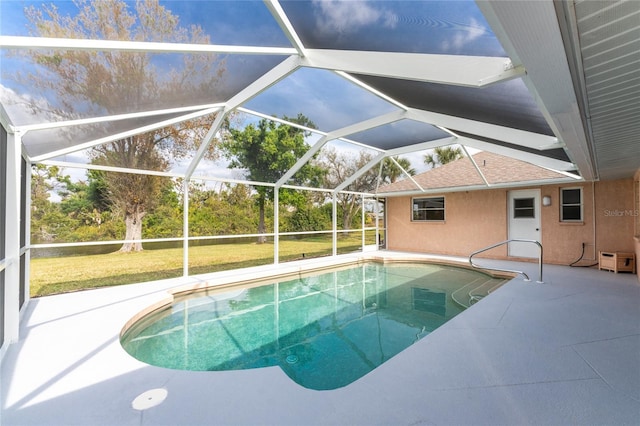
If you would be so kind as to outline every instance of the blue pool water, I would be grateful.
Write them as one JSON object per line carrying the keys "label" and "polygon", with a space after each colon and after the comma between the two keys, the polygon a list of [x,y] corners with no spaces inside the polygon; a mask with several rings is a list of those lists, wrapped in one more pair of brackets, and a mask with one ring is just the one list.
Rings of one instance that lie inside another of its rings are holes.
{"label": "blue pool water", "polygon": [[338,270],[255,287],[241,288],[223,292],[208,291],[176,301],[171,305],[142,319],[127,330],[120,340],[126,351],[136,358],[146,363],[167,368],[204,371],[245,369],[278,366],[295,382],[310,389],[325,390],[345,386],[363,376],[428,334],[463,310],[451,297],[451,293],[470,283],[489,279],[485,274],[464,269],[432,264],[391,264],[369,263]]}

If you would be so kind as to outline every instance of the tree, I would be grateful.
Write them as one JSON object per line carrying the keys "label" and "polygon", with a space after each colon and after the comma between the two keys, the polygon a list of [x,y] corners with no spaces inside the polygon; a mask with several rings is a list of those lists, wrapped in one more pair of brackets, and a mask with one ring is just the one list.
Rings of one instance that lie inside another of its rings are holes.
{"label": "tree", "polygon": [[[305,141],[308,132],[296,127],[265,119],[261,119],[257,125],[249,124],[242,130],[231,128],[229,139],[221,144],[226,156],[231,160],[229,167],[247,169],[247,179],[258,182],[274,183],[284,175],[310,147]],[[265,221],[265,205],[268,199],[273,199],[274,188],[269,186],[255,186],[259,211],[258,234],[266,234]],[[316,167],[308,163],[296,172],[291,182],[298,185],[311,184],[320,179],[321,171]],[[295,197],[296,192],[282,188],[279,194],[282,201],[298,204],[302,201]],[[282,117],[284,120],[311,128],[316,126],[306,117],[300,114],[295,118]],[[266,237],[260,236],[257,242],[262,243],[266,242]]]}
{"label": "tree", "polygon": [[[224,70],[223,62],[210,55],[182,55],[181,60],[137,52],[72,50],[56,51],[33,51],[26,53],[36,65],[24,80],[48,93],[53,107],[52,114],[58,117],[75,118],[73,114],[80,109],[89,115],[109,115],[134,110],[158,109],[173,105],[179,99],[197,102],[205,96],[211,96]],[[124,0],[87,1],[79,0],[75,3],[79,12],[74,16],[62,16],[56,6],[28,7],[26,13],[31,25],[31,32],[41,37],[51,37],[189,43],[209,43],[209,39],[198,26],[180,27],[178,17],[160,5],[159,0],[139,0],[130,8]],[[166,171],[172,160],[181,158],[198,147],[212,120],[210,115],[158,130],[133,136],[96,147],[91,154],[92,162],[116,167]],[[142,238],[142,219],[155,205],[160,196],[162,178],[156,176],[120,173],[105,173],[104,178],[108,200],[122,215],[126,225],[125,240],[138,240]],[[123,244],[121,251],[142,251],[142,243],[132,242]],[[102,130],[108,134],[116,132],[114,124],[106,124]],[[216,143],[212,143],[207,154],[210,158],[216,155]]]}
{"label": "tree", "polygon": [[165,182],[162,186],[160,197],[157,207],[150,213],[145,216],[143,234],[147,238],[166,238],[175,237],[183,235],[183,206],[180,202],[178,195],[174,189],[175,182]]}
{"label": "tree", "polygon": [[403,175],[402,169],[412,176],[416,175],[416,170],[411,167],[410,161],[406,158],[396,156],[392,158],[396,161],[395,162],[390,159],[385,159],[383,164],[381,177],[384,182],[393,183],[400,177]]}
{"label": "tree", "polygon": [[[367,164],[373,158],[371,154],[365,151],[360,151],[357,155],[343,154],[332,148],[325,150],[322,156],[318,161],[319,166],[326,171],[324,185],[329,188],[335,188]],[[341,192],[336,195],[336,199],[341,211],[342,227],[345,230],[350,229],[352,220],[360,207],[359,196],[350,192]],[[375,189],[378,178],[378,167],[373,167],[349,185],[348,190],[354,192],[368,192]]]}
{"label": "tree", "polygon": [[424,159],[425,164],[435,167],[446,164],[448,163],[464,157],[461,147],[444,146],[435,148],[433,154],[425,154]]}
{"label": "tree", "polygon": [[255,203],[251,193],[250,187],[240,184],[223,184],[213,189],[209,188],[203,183],[195,181],[189,181],[189,234],[195,236],[225,235],[234,234],[246,234],[255,232],[257,224],[257,217],[254,213],[255,209]]}
{"label": "tree", "polygon": [[332,225],[331,213],[331,209],[327,209],[325,205],[315,205],[312,203],[307,204],[309,205],[301,206],[281,219],[280,229],[284,232],[301,232],[326,230],[331,229]]}
{"label": "tree", "polygon": [[[326,171],[324,183],[326,187],[335,188],[371,161],[373,157],[370,153],[361,150],[357,156],[339,152],[331,148],[324,151],[323,155],[317,162],[320,167]],[[342,229],[350,229],[356,213],[360,210],[360,197],[352,193],[343,192],[336,195],[342,220]],[[352,192],[359,192],[364,193],[374,191],[378,183],[378,175],[379,167],[374,166],[348,186],[348,190]],[[404,173],[391,159],[384,159],[379,181],[393,183]],[[411,168],[411,163],[407,158],[393,157],[404,170],[411,175],[415,175],[415,169]]]}
{"label": "tree", "polygon": [[[167,178],[156,176],[137,174],[108,172],[101,175],[107,190],[105,195],[112,207],[124,217],[125,225],[125,240],[138,240],[142,238],[142,229],[143,219],[148,212],[153,210],[156,206],[163,188],[163,184],[167,186]],[[157,150],[153,135],[141,135],[114,142],[94,148],[92,152],[92,160],[95,164],[108,165],[118,165],[122,167],[139,168],[149,170],[167,170],[168,163]],[[143,245],[139,242],[126,242],[119,251],[141,251]]]}
{"label": "tree", "polygon": [[64,215],[57,204],[51,203],[50,196],[53,191],[63,190],[65,183],[69,181],[69,177],[61,175],[61,170],[56,166],[47,167],[41,164],[34,164],[31,169],[31,233],[32,237],[35,242],[44,241],[48,242],[54,240],[58,233],[58,226],[63,221]]}

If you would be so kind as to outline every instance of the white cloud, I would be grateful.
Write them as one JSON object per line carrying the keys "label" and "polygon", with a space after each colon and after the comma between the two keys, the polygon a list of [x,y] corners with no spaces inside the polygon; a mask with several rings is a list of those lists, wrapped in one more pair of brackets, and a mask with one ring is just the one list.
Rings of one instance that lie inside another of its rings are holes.
{"label": "white cloud", "polygon": [[[26,95],[20,95],[12,89],[0,84],[0,102],[3,106],[11,121],[11,124],[15,126],[43,122],[49,121],[48,120],[45,114],[36,115],[32,107],[34,99]],[[35,102],[35,104],[47,111],[51,108],[47,108],[46,102],[43,100],[39,102]]]}
{"label": "white cloud", "polygon": [[452,39],[443,41],[442,48],[445,51],[458,52],[464,47],[478,38],[484,35],[487,31],[475,18],[471,18],[469,23],[466,25],[459,25],[455,35]]}
{"label": "white cloud", "polygon": [[319,30],[325,33],[339,32],[340,33],[351,33],[363,27],[380,21],[386,27],[392,28],[396,25],[397,17],[390,12],[384,10],[376,9],[372,3],[361,1],[316,0],[312,1],[320,13],[316,17],[316,24]]}

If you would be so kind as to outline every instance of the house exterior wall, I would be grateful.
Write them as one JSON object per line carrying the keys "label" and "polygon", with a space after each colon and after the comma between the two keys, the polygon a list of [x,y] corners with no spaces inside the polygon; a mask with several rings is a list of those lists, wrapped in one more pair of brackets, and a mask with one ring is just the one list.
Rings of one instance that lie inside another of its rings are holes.
{"label": "house exterior wall", "polygon": [[[470,191],[444,194],[445,200],[445,222],[412,222],[412,197],[391,198],[387,199],[387,249],[464,256],[491,243],[506,239],[507,226],[506,191]],[[492,254],[502,257],[506,256],[506,247],[493,250]]]}
{"label": "house exterior wall", "polygon": [[[569,264],[581,258],[583,242],[585,247],[581,264],[597,262],[599,250],[638,252],[640,243],[634,239],[634,179],[624,179],[602,182],[553,185],[517,189],[540,189],[541,197],[551,196],[551,206],[541,206],[541,241],[544,247],[544,263]],[[486,190],[427,195],[445,197],[445,222],[415,222],[411,220],[412,197],[390,197],[387,201],[387,248],[393,250],[464,256],[468,256],[471,252],[501,241],[508,239],[508,213],[507,209],[508,189]],[[578,223],[560,222],[560,192],[561,188],[582,188],[583,221]],[[480,257],[503,259],[518,259],[507,256],[506,245],[484,253]]]}
{"label": "house exterior wall", "polygon": [[596,185],[596,216],[597,242],[600,250],[633,252],[635,250],[634,243],[634,226],[636,213],[634,207],[634,183],[632,178],[627,180],[605,181]]}
{"label": "house exterior wall", "polygon": [[634,211],[636,212],[635,225],[634,241],[636,258],[638,279],[640,280],[640,169],[638,169],[634,177]]}

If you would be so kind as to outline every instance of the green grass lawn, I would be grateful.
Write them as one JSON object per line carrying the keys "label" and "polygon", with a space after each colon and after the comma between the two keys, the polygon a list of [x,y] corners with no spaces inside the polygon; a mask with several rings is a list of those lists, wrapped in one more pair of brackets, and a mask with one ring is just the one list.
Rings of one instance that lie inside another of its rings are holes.
{"label": "green grass lawn", "polygon": [[[110,286],[178,277],[183,275],[183,248],[172,248],[170,249],[148,250],[135,253],[121,253],[117,252],[108,254],[32,259],[30,267],[30,292],[32,297]],[[191,247],[189,251],[189,274],[198,274],[273,263],[273,244],[242,243]],[[325,236],[319,236],[302,240],[280,241],[279,258],[281,262],[305,258],[331,255],[331,239]],[[338,240],[338,252],[343,253],[359,250],[361,242],[359,233],[354,233]]]}

